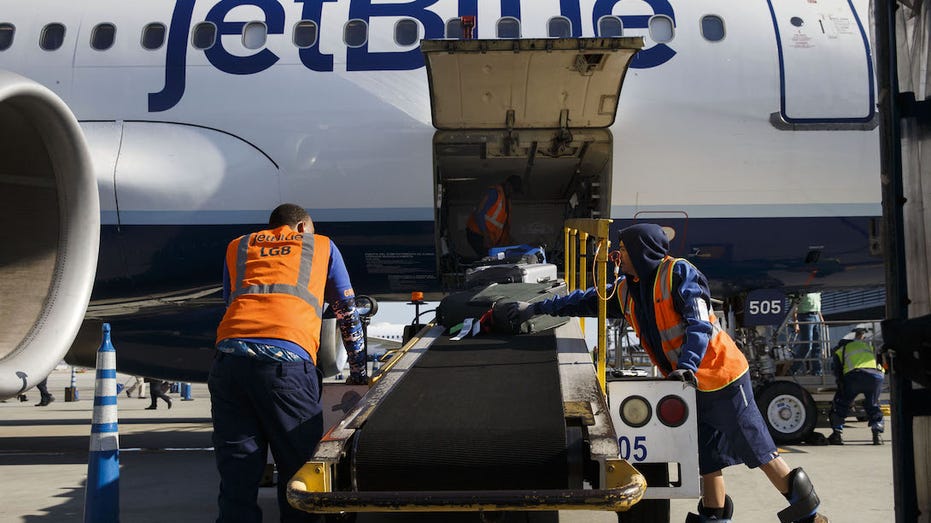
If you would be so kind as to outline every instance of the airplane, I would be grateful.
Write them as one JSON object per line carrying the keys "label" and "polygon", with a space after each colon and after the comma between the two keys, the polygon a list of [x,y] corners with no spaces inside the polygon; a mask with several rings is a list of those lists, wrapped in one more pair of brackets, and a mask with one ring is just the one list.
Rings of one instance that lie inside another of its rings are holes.
{"label": "airplane", "polygon": [[120,371],[181,381],[203,381],[210,364],[215,328],[223,310],[219,289],[224,248],[233,237],[262,228],[271,209],[287,200],[308,208],[319,232],[335,239],[359,293],[400,301],[414,289],[434,299],[455,286],[470,252],[463,236],[467,216],[484,188],[516,172],[529,190],[513,199],[512,236],[523,243],[545,245],[550,259],[561,263],[563,220],[570,217],[611,218],[613,231],[637,221],[655,221],[676,230],[672,253],[694,261],[710,279],[717,298],[759,288],[820,289],[874,287],[882,284],[878,119],[866,0],[723,1],[637,0],[293,0],[154,0],[130,5],[121,0],[0,0],[0,177],[5,246],[0,267],[4,332],[0,341],[0,397],[10,397],[40,381],[61,360],[92,367],[103,321],[110,323]]}

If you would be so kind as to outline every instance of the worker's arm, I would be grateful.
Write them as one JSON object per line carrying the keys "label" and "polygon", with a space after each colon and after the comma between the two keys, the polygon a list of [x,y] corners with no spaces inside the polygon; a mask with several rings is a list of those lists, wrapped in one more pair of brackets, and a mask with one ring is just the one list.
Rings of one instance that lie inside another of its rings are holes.
{"label": "worker's arm", "polygon": [[476,211],[476,221],[480,229],[483,236],[487,235],[486,218],[488,212],[497,200],[497,190],[493,187],[489,187],[486,191],[484,196]]}
{"label": "worker's arm", "polygon": [[[599,299],[596,288],[592,287],[585,290],[577,290],[563,297],[555,297],[532,304],[534,314],[546,314],[556,316],[569,316],[594,317],[598,316]],[[607,317],[616,318],[622,316],[616,295],[607,301]],[[607,295],[612,295],[613,285],[609,284],[606,290]]]}
{"label": "worker's arm", "polygon": [[365,383],[367,378],[367,371],[364,350],[364,344],[362,324],[355,306],[354,293],[349,276],[339,250],[331,240],[330,247],[330,258],[324,297],[332,308],[336,316],[342,339],[347,354],[350,367],[350,376],[348,382],[357,383]]}
{"label": "worker's arm", "polygon": [[832,372],[834,375],[836,382],[839,388],[842,384],[843,370],[843,363],[840,359],[839,355],[837,354],[836,350],[840,348],[839,344],[835,349],[835,350],[832,354]]}
{"label": "worker's arm", "polygon": [[224,261],[223,268],[222,295],[224,303],[228,306],[230,302],[231,288],[229,269]]}
{"label": "worker's arm", "polygon": [[713,331],[713,327],[710,321],[710,293],[705,277],[693,266],[689,262],[678,261],[673,268],[674,306],[686,323],[685,340],[676,367],[680,369],[686,369],[696,372],[704,356]]}

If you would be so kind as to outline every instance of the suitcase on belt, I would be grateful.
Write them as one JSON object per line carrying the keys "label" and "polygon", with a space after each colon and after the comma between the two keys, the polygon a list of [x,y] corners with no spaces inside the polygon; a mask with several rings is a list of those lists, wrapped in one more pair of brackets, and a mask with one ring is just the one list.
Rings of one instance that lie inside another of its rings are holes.
{"label": "suitcase on belt", "polygon": [[[566,283],[560,279],[552,282],[529,283],[492,284],[482,288],[450,294],[442,300],[437,310],[437,321],[448,329],[463,322],[465,318],[479,318],[498,301],[518,301],[535,302],[558,296],[565,296],[567,292]],[[520,325],[507,325],[503,318],[495,317],[495,331],[504,333],[537,332],[562,325],[567,322],[569,318],[544,315],[538,315]]]}
{"label": "suitcase on belt", "polygon": [[484,266],[467,269],[465,273],[465,285],[470,288],[487,285],[493,283],[505,284],[510,283],[537,283],[557,280],[557,272],[555,264],[537,263],[530,264],[505,264]]}

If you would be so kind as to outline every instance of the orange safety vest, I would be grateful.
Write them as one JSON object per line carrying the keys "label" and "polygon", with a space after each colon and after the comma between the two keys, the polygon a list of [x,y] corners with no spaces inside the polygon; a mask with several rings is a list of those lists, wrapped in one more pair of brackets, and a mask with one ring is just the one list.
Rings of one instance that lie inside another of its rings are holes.
{"label": "orange safety vest", "polygon": [[[709,312],[709,321],[712,326],[712,332],[707,349],[696,373],[699,390],[707,392],[721,389],[738,379],[749,370],[749,365],[744,355],[729,336],[718,326],[713,312]],[[665,256],[657,270],[653,288],[654,310],[657,326],[662,342],[663,353],[672,369],[676,369],[678,360],[685,341],[687,323],[675,309],[672,286],[673,266],[679,261],[689,263],[685,260]],[[632,326],[639,337],[642,331],[636,316],[634,299],[630,294],[626,279],[621,281],[618,296],[621,308],[628,323]],[[645,348],[652,362],[662,370],[664,366],[658,364],[653,352],[641,336],[640,341]]]}
{"label": "orange safety vest", "polygon": [[230,243],[226,252],[226,263],[230,278],[230,303],[217,331],[217,342],[231,338],[270,338],[291,341],[304,349],[315,363],[319,342],[322,308],[330,255],[330,239],[321,235],[304,235],[286,225],[274,229],[261,231],[238,238]]}
{"label": "orange safety vest", "polygon": [[[485,224],[486,232],[484,235],[486,246],[494,246],[498,245],[506,239],[506,231],[508,224],[509,205],[502,185],[499,184],[494,186],[496,193],[496,199],[483,218]],[[483,234],[476,218],[476,212],[470,214],[467,226],[470,230],[480,235]],[[484,199],[479,207],[484,207]]]}

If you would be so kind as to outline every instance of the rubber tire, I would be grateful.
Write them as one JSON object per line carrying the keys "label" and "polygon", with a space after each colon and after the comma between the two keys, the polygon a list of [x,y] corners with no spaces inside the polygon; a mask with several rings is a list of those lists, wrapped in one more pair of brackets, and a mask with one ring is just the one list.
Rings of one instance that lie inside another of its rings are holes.
{"label": "rubber tire", "polygon": [[[773,439],[776,444],[785,444],[799,442],[809,436],[816,426],[818,414],[817,407],[810,393],[798,384],[788,381],[772,381],[761,386],[755,394],[756,402],[765,423]],[[770,421],[768,413],[769,406],[780,396],[791,396],[804,408],[805,418],[795,430],[788,432],[776,429]]]}
{"label": "rubber tire", "polygon": [[[627,511],[617,513],[619,523],[669,523],[671,516],[671,504],[669,499],[640,500]],[[669,475],[666,464],[634,464],[635,468],[645,477],[648,485],[668,485]]]}

